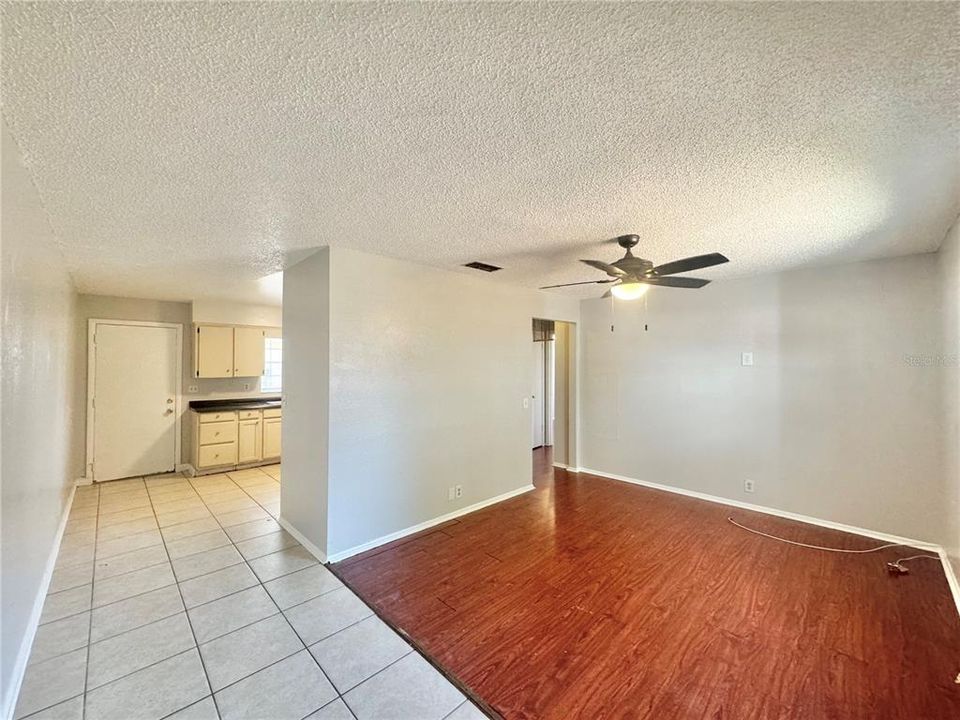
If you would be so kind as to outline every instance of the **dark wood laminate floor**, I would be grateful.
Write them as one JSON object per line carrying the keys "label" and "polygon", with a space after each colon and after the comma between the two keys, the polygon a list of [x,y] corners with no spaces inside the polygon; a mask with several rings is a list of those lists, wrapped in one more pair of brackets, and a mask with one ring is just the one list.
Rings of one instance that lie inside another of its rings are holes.
{"label": "dark wood laminate floor", "polygon": [[556,718],[905,719],[960,719],[960,621],[939,562],[913,562],[910,576],[888,577],[883,563],[909,553],[894,549],[866,555],[839,555],[788,546],[746,533],[726,522],[728,514],[754,527],[802,541],[852,548],[874,547],[876,541],[592,476],[553,471],[546,452],[535,453],[537,490],[335,565],[338,574],[389,621],[407,632],[431,657],[506,718]]}

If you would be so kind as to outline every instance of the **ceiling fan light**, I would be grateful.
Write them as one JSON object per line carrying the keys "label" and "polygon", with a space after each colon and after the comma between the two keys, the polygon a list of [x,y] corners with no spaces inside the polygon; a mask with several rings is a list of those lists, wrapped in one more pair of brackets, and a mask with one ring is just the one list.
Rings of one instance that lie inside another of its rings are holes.
{"label": "ceiling fan light", "polygon": [[623,300],[633,300],[641,297],[649,290],[649,285],[643,283],[631,282],[614,285],[611,289],[611,293],[617,298]]}

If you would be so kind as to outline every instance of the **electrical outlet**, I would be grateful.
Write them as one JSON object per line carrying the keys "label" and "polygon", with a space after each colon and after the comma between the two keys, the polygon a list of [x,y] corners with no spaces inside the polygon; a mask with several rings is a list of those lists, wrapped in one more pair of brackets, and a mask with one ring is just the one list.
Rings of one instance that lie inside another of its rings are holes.
{"label": "electrical outlet", "polygon": [[197,385],[191,385],[189,386],[188,387],[188,392],[191,393],[197,393],[199,389]]}
{"label": "electrical outlet", "polygon": [[741,366],[754,366],[754,358],[752,352],[742,352],[741,357]]}
{"label": "electrical outlet", "polygon": [[744,491],[748,493],[754,493],[755,489],[754,481],[749,479],[744,481]]}
{"label": "electrical outlet", "polygon": [[456,494],[455,487],[452,486],[448,488],[448,501],[453,501],[455,498]]}
{"label": "electrical outlet", "polygon": [[244,383],[243,385],[243,389],[244,391],[248,391],[252,388],[251,387],[250,383]]}
{"label": "electrical outlet", "polygon": [[455,496],[457,499],[462,498],[463,494],[463,487],[460,485],[456,485],[455,488]]}

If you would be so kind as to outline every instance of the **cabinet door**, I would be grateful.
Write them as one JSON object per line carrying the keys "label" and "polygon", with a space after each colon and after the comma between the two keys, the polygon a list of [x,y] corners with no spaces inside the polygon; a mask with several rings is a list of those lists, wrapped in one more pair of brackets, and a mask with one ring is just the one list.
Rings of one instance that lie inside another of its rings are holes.
{"label": "cabinet door", "polygon": [[196,356],[196,376],[200,378],[213,378],[234,377],[234,328],[227,327],[202,325],[197,328],[196,341],[197,345]]}
{"label": "cabinet door", "polygon": [[280,457],[281,453],[281,418],[270,418],[263,421],[263,459]]}
{"label": "cabinet door", "polygon": [[262,439],[261,421],[258,419],[240,420],[238,428],[238,464],[241,464],[258,461],[262,459],[261,447]]}
{"label": "cabinet door", "polygon": [[239,377],[260,377],[264,371],[265,349],[264,339],[266,331],[256,328],[236,327],[234,337],[234,376]]}

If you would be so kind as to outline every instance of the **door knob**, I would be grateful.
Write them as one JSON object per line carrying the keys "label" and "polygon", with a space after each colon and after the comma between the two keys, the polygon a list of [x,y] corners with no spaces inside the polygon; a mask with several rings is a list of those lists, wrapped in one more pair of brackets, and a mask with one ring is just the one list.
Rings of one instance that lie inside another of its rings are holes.
{"label": "door knob", "polygon": [[173,398],[168,398],[166,402],[168,403],[166,404],[171,404],[175,401],[174,400]]}
{"label": "door knob", "polygon": [[168,408],[165,413],[165,415],[173,414],[173,409],[169,408]]}

